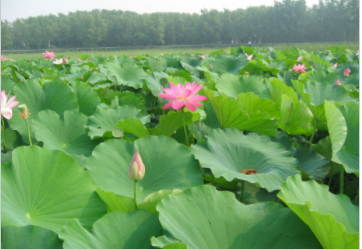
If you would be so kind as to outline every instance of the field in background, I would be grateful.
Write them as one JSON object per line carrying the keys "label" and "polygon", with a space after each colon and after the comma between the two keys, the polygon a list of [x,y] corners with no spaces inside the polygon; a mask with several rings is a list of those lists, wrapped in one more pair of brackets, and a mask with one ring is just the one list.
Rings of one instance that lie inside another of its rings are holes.
{"label": "field in background", "polygon": [[[201,54],[208,54],[216,50],[222,49],[224,48],[217,47],[201,48],[201,46],[198,48],[177,48],[179,49],[163,47],[160,49],[150,49],[128,50],[100,51],[96,51],[100,49],[92,51],[80,51],[82,52],[68,51],[60,52],[54,51],[57,56],[76,57],[87,54],[93,54],[97,56],[103,55],[106,56],[111,56],[115,55],[119,56],[123,55],[130,56],[135,56],[147,54],[149,55],[166,54],[178,53]],[[278,50],[286,50],[291,48],[296,47],[301,50],[314,51],[314,52],[321,51],[325,50],[332,46],[344,45],[348,49],[355,50],[353,51],[359,50],[359,43],[300,43],[296,44],[269,44],[265,45],[253,46],[251,47],[264,47],[262,48],[272,47]],[[31,59],[42,58],[43,56],[41,53],[45,51],[37,51],[40,53],[23,53],[20,49],[19,53],[9,54],[4,54],[6,59]],[[50,48],[49,51],[53,51]]]}

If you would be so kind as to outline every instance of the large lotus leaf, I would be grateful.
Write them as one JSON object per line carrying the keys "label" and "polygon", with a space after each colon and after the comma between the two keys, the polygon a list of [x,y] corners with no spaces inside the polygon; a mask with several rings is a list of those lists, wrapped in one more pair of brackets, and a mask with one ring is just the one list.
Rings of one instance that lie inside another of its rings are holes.
{"label": "large lotus leaf", "polygon": [[340,77],[336,74],[333,73],[327,74],[325,71],[319,70],[315,71],[310,71],[305,74],[301,74],[299,77],[299,79],[305,82],[308,81],[312,81],[322,83],[329,83],[329,85],[333,85],[339,78]]}
{"label": "large lotus leaf", "polygon": [[297,101],[298,99],[297,93],[294,91],[292,87],[290,87],[285,83],[281,80],[272,78],[274,79],[272,80],[267,81],[267,85],[270,90],[271,99],[280,107],[282,102],[282,95],[284,94],[292,98],[294,100],[292,101]]}
{"label": "large lotus leaf", "polygon": [[225,73],[238,74],[242,68],[244,68],[248,63],[246,56],[237,57],[228,55],[220,58],[215,62],[213,67],[213,71],[221,75]]}
{"label": "large lotus leaf", "polygon": [[116,127],[121,128],[125,133],[129,133],[134,135],[140,138],[143,137],[150,135],[149,131],[148,131],[142,123],[141,120],[135,117],[131,117],[120,121],[116,124]]}
{"label": "large lotus leaf", "polygon": [[[271,142],[269,137],[252,133],[245,135],[242,132],[235,129],[228,129],[222,130],[216,129],[211,131],[207,142],[202,142],[192,146],[191,149],[203,168],[210,168],[215,176],[219,177],[223,176],[226,180],[231,181],[235,179],[244,180],[253,183],[257,183],[262,187],[268,190],[269,192],[280,188],[280,184],[286,180],[288,176],[300,173],[298,169],[298,161],[280,144],[275,142]],[[248,169],[256,170],[256,174],[246,174],[241,172]]]}
{"label": "large lotus leaf", "polygon": [[332,145],[332,152],[333,150],[332,160],[343,165],[347,173],[359,173],[359,104],[353,101],[345,103],[344,105],[327,101],[325,103],[325,109],[327,118],[328,130],[330,134]]}
{"label": "large lotus leaf", "polygon": [[167,62],[164,59],[160,58],[148,57],[149,66],[152,71],[155,72],[164,72],[167,66]]}
{"label": "large lotus leaf", "polygon": [[51,230],[36,226],[29,225],[22,227],[17,227],[9,226],[1,228],[1,248],[4,249],[50,249],[48,248],[57,249],[63,249],[62,245],[63,241],[59,239],[57,234]]}
{"label": "large lotus leaf", "polygon": [[159,218],[163,228],[170,234],[167,236],[180,240],[186,244],[188,249],[213,248],[231,248],[235,249],[262,248],[322,248],[310,230],[290,209],[286,208],[279,204],[271,202],[245,205],[236,200],[233,193],[222,191],[218,191],[212,186],[205,186],[194,187],[176,195],[170,195],[164,198],[157,207],[160,214]]}
{"label": "large lotus leaf", "polygon": [[61,117],[55,112],[51,110],[45,110],[38,113],[38,115],[33,119],[31,124],[37,140],[43,142],[45,148],[56,150],[61,150],[70,154],[82,154],[88,157],[98,142],[92,140],[88,136],[84,127],[87,123],[88,119],[85,115],[79,112],[69,111],[65,111]]}
{"label": "large lotus leaf", "polygon": [[238,100],[242,103],[242,107],[241,105],[242,110],[249,114],[260,111],[261,112],[265,112],[269,113],[271,117],[280,117],[280,111],[277,105],[272,101],[268,99],[262,99],[255,94],[250,92],[248,93],[242,93],[238,95]]}
{"label": "large lotus leaf", "polygon": [[92,232],[90,232],[83,228],[77,219],[75,219],[66,224],[59,234],[59,237],[64,240],[64,249],[72,249],[76,248],[83,249],[94,248],[101,249],[116,248],[139,249],[143,249],[152,248],[150,239],[154,236],[158,236],[162,234],[162,228],[157,216],[145,210],[137,210],[130,213],[124,213],[119,211],[115,211],[107,214],[94,223]]}
{"label": "large lotus leaf", "polygon": [[183,190],[190,187],[203,184],[202,176],[199,165],[190,151],[187,147],[176,142],[174,139],[162,136],[148,136],[136,140],[134,144],[132,142],[121,140],[109,140],[97,146],[88,160],[88,171],[94,180],[96,185],[100,187],[105,191],[128,197],[134,197],[134,182],[128,178],[128,170],[133,156],[136,150],[139,152],[146,169],[145,177],[138,182],[139,190],[137,193],[137,200],[140,204],[148,195],[161,190],[169,190],[178,189]]}
{"label": "large lotus leaf", "polygon": [[144,115],[140,113],[141,110],[133,106],[126,105],[124,106],[117,106],[113,108],[100,104],[97,108],[95,113],[89,117],[88,123],[89,131],[89,135],[92,139],[96,137],[102,137],[106,131],[110,131],[110,132],[116,128],[116,125],[120,120],[125,119],[132,117],[136,117],[140,119],[142,123],[146,123],[149,119],[149,115]]}
{"label": "large lotus leaf", "polygon": [[107,63],[103,65],[108,69],[107,74],[109,76],[114,76],[118,85],[123,85],[130,86],[137,89],[141,87],[145,82],[146,77],[147,79],[147,75],[141,67],[135,64],[125,64],[121,66],[113,62],[107,62]]}
{"label": "large lotus leaf", "polygon": [[[208,117],[205,122],[208,125],[213,128],[236,128],[240,130],[253,131],[261,133],[266,135],[270,135],[275,136],[277,132],[277,128],[278,124],[277,120],[271,117],[269,113],[262,113],[259,111],[249,114],[242,110],[242,103],[224,95],[219,96],[215,97],[213,91],[206,89],[204,89],[205,94],[208,98],[212,106],[210,109],[210,105],[206,102],[205,109]],[[218,118],[215,121],[215,115]]]}
{"label": "large lotus leaf", "polygon": [[[61,115],[64,111],[69,110],[78,111],[79,107],[77,102],[77,98],[75,94],[69,86],[63,83],[57,82],[46,83],[42,88],[37,81],[33,80],[28,80],[17,85],[13,90],[13,94],[16,94],[17,96],[16,100],[22,104],[26,104],[31,114],[28,118],[29,123],[36,115],[36,114],[42,110],[52,110]],[[29,143],[27,126],[24,120],[19,117],[18,112],[18,107],[13,109],[13,117],[8,121],[11,128],[18,131],[22,136],[25,142]],[[32,138],[34,135],[32,133]]]}
{"label": "large lotus leaf", "polygon": [[95,111],[97,107],[97,106],[101,101],[98,95],[87,83],[81,82],[80,83],[79,81],[74,83],[73,87],[77,97],[77,101],[79,105],[79,111],[83,113],[88,116],[92,115]]}
{"label": "large lotus leaf", "polygon": [[184,243],[177,241],[179,240],[171,239],[169,238],[164,235],[163,235],[156,238],[155,237],[151,238],[151,242],[153,247],[159,248],[172,249],[187,249],[187,245]]}
{"label": "large lotus leaf", "polygon": [[255,76],[243,76],[241,77],[237,75],[229,74],[223,74],[216,82],[216,87],[220,93],[224,93],[228,96],[236,99],[239,94],[249,92],[255,93],[257,95],[261,98],[266,98],[270,99],[270,95],[269,90],[266,86],[264,82],[259,77]]}
{"label": "large lotus leaf", "polygon": [[92,71],[88,72],[91,73],[88,77],[83,80],[92,84],[99,83],[97,82],[102,82],[106,80],[106,76],[103,74],[96,71]]}
{"label": "large lotus leaf", "polygon": [[146,101],[145,100],[142,95],[129,91],[117,92],[112,92],[114,91],[110,92],[106,99],[103,101],[107,104],[112,104],[112,108],[118,105],[121,106],[128,105],[136,107],[142,110],[141,111],[140,113],[145,114],[147,115],[147,111],[144,102]]}
{"label": "large lotus leaf", "polygon": [[332,249],[339,248],[358,248],[359,240],[359,211],[358,207],[353,205],[348,197],[344,195],[335,195],[329,192],[327,185],[321,185],[314,181],[303,182],[300,176],[296,175],[288,178],[282,185],[278,197],[292,209],[299,217],[302,220],[308,225],[324,248],[328,248]]}
{"label": "large lotus leaf", "polygon": [[74,218],[79,218],[85,227],[91,227],[92,223],[104,214],[106,210],[106,206],[95,193],[95,186],[89,174],[83,170],[75,160],[63,152],[57,150],[53,151],[35,146],[28,146],[26,147],[20,147],[14,150],[12,163],[4,164],[2,166],[1,182],[2,186],[2,200],[1,204],[2,220],[2,226],[18,226],[35,225],[50,229],[56,232],[60,230],[65,223]]}
{"label": "large lotus leaf", "polygon": [[5,90],[7,95],[17,84],[12,80],[11,80],[9,76],[7,76],[1,75],[1,90]]}
{"label": "large lotus leaf", "polygon": [[[171,111],[166,114],[168,115],[162,115],[160,119],[160,121],[157,127],[152,129],[150,129],[151,134],[155,135],[159,135],[170,136],[174,134],[178,128],[183,127],[183,114],[181,111],[177,112],[173,112]],[[192,114],[189,112],[185,112],[185,124],[188,125],[192,124]]]}
{"label": "large lotus leaf", "polygon": [[198,70],[196,68],[189,64],[184,62],[180,62],[183,68],[193,74],[197,76],[201,75],[200,74]]}
{"label": "large lotus leaf", "polygon": [[312,122],[313,118],[313,115],[310,110],[307,106],[302,100],[298,101],[293,101],[292,97],[282,94],[281,113],[281,117],[279,120],[279,128],[285,131],[289,134],[295,135],[299,135],[303,134],[307,135],[311,135],[313,130]]}
{"label": "large lotus leaf", "polygon": [[149,211],[157,215],[159,214],[157,210],[156,211],[156,206],[157,206],[159,202],[161,202],[163,198],[170,194],[176,194],[182,192],[181,190],[176,189],[174,190],[161,190],[157,192],[153,193],[149,195],[144,199],[142,203],[138,204],[138,207],[141,209]]}

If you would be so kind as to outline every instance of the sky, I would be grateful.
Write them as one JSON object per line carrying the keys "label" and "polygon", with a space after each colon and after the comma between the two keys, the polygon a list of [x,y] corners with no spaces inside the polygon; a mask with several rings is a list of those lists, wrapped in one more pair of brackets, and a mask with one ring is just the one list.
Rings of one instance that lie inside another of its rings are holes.
{"label": "sky", "polygon": [[[172,12],[201,13],[200,9],[216,9],[220,11],[224,9],[235,10],[239,8],[245,9],[250,6],[259,6],[263,5],[270,6],[274,5],[274,0],[176,0],[164,0],[160,1],[150,0],[146,1],[142,0],[61,0],[1,0],[1,20],[6,20],[11,22],[19,18],[26,18],[32,16],[47,15],[52,14],[56,15],[59,13],[68,14],[68,12],[74,12],[78,10],[83,10],[90,11],[94,9],[123,10],[127,10],[136,12],[140,14],[158,12]],[[307,6],[312,6],[319,3],[319,0],[306,0]]]}

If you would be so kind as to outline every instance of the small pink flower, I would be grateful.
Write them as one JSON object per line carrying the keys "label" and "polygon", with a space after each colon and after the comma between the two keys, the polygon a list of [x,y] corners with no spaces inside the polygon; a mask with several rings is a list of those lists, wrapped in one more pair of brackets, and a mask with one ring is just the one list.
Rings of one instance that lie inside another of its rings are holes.
{"label": "small pink flower", "polygon": [[16,107],[20,102],[16,101],[14,101],[16,97],[16,95],[15,95],[8,100],[8,96],[6,94],[4,89],[2,92],[1,90],[1,113],[4,118],[8,119],[8,120],[12,118],[12,108]]}
{"label": "small pink flower", "polygon": [[358,49],[355,55],[358,56],[359,56],[359,51]]}
{"label": "small pink flower", "polygon": [[31,62],[31,59],[28,59],[29,62]]}
{"label": "small pink flower", "polygon": [[299,62],[304,59],[303,58],[302,56],[301,56],[299,56],[296,61]]}
{"label": "small pink flower", "polygon": [[82,62],[82,60],[80,59],[77,61]]}
{"label": "small pink flower", "polygon": [[339,78],[335,83],[334,85],[341,85]]}
{"label": "small pink flower", "polygon": [[4,60],[5,58],[2,54],[1,56],[1,60]]}
{"label": "small pink flower", "polygon": [[349,77],[349,75],[351,72],[352,71],[348,68],[346,68],[343,73],[345,75],[343,76]]}
{"label": "small pink flower", "polygon": [[248,55],[246,52],[245,54],[247,58],[247,60],[251,60],[253,57],[253,55]]}
{"label": "small pink flower", "polygon": [[58,65],[63,64],[63,60],[61,57],[60,59],[55,59],[57,60],[53,61],[53,64],[57,64]]}
{"label": "small pink flower", "polygon": [[144,178],[145,174],[145,166],[140,156],[138,151],[136,151],[132,159],[129,169],[129,178],[133,181],[138,181]]}
{"label": "small pink flower", "polygon": [[298,66],[294,64],[294,67],[291,69],[295,71],[295,73],[303,73],[307,72],[304,70],[307,69],[303,63],[303,65],[299,64],[298,65]]}
{"label": "small pink flower", "polygon": [[181,110],[184,106],[192,112],[196,111],[196,106],[203,106],[197,101],[204,101],[208,97],[195,95],[202,89],[203,85],[200,86],[196,83],[187,83],[185,87],[181,84],[175,85],[169,81],[171,88],[164,88],[163,91],[167,93],[162,93],[157,96],[167,99],[172,100],[172,101],[166,104],[162,109],[168,109],[172,108],[176,110]]}
{"label": "small pink flower", "polygon": [[206,57],[206,55],[199,56],[203,59],[207,58]]}
{"label": "small pink flower", "polygon": [[337,68],[338,64],[339,63],[332,64],[334,63],[329,63],[332,65],[336,68]]}
{"label": "small pink flower", "polygon": [[53,51],[51,52],[50,52],[46,50],[46,52],[45,53],[41,53],[45,56],[42,58],[45,58],[53,60],[55,57],[55,55]]}

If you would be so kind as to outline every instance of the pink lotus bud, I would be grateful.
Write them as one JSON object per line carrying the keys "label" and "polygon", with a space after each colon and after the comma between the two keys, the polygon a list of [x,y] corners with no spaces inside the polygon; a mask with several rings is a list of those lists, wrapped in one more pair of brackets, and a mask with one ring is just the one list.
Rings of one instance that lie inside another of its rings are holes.
{"label": "pink lotus bud", "polygon": [[355,55],[358,56],[359,56],[359,51],[358,49]]}
{"label": "pink lotus bud", "polygon": [[338,63],[333,64],[332,62],[331,65],[335,67],[336,69],[338,65]]}
{"label": "pink lotus bud", "polygon": [[138,181],[144,178],[145,174],[145,167],[139,154],[138,151],[136,151],[132,159],[129,169],[129,178],[134,181]]}
{"label": "pink lotus bud", "polygon": [[334,85],[341,85],[339,78],[335,83]]}
{"label": "pink lotus bud", "polygon": [[65,57],[63,57],[63,64],[67,64],[68,63],[68,59]]}
{"label": "pink lotus bud", "polygon": [[299,56],[296,61],[299,62],[304,58],[301,56]]}
{"label": "pink lotus bud", "polygon": [[3,55],[1,55],[1,60],[4,60],[5,59]]}
{"label": "pink lotus bud", "polygon": [[28,59],[29,62],[31,62],[31,59]]}
{"label": "pink lotus bud", "polygon": [[346,68],[343,73],[345,75],[343,76],[349,77],[349,75],[351,72],[352,71],[348,68]]}
{"label": "pink lotus bud", "polygon": [[204,59],[207,57],[204,55],[202,55],[201,58]]}

